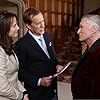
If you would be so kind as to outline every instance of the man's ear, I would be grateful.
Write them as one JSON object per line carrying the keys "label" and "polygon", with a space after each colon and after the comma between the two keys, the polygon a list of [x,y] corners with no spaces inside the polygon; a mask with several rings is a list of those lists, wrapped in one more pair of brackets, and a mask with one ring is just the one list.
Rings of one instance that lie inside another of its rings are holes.
{"label": "man's ear", "polygon": [[98,29],[97,25],[93,25],[91,28],[91,30],[94,34]]}
{"label": "man's ear", "polygon": [[26,27],[27,29],[31,29],[31,26],[28,24],[26,24]]}

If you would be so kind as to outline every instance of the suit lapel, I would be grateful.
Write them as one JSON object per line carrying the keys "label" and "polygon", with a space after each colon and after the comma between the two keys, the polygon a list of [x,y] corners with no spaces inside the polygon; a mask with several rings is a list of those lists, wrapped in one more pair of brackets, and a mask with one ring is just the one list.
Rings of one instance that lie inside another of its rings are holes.
{"label": "suit lapel", "polygon": [[86,60],[90,54],[94,51],[97,46],[100,45],[100,39],[99,39],[96,41],[95,42],[89,49],[86,49],[86,50],[81,57],[73,73],[73,77],[71,78],[74,78],[82,65]]}
{"label": "suit lapel", "polygon": [[[48,36],[49,35],[45,33],[43,36],[44,36],[44,38],[47,48],[50,58],[55,58],[54,57],[54,55],[53,44],[51,40]],[[53,59],[51,59],[51,60],[52,60]]]}
{"label": "suit lapel", "polygon": [[88,49],[83,53],[83,54],[80,59],[77,65],[76,66],[72,76],[72,78],[74,78],[79,70],[81,66],[85,61],[87,58],[89,54]]}
{"label": "suit lapel", "polygon": [[14,55],[12,55],[8,56],[10,61],[13,65],[19,69],[19,64],[18,59],[15,53]]}
{"label": "suit lapel", "polygon": [[[28,33],[27,32],[26,36],[28,40],[34,49],[36,48],[36,50],[42,53],[42,56],[43,54],[46,58],[46,59],[50,60],[42,49],[34,38]],[[47,48],[49,47],[47,46],[48,44],[47,40],[46,43]]]}

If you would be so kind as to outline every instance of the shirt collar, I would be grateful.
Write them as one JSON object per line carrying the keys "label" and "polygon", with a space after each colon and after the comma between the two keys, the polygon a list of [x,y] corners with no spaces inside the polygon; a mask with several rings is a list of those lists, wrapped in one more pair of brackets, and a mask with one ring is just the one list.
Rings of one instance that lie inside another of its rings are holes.
{"label": "shirt collar", "polygon": [[37,35],[33,34],[30,30],[28,31],[31,36],[36,40],[37,40],[42,37],[44,36],[42,35]]}

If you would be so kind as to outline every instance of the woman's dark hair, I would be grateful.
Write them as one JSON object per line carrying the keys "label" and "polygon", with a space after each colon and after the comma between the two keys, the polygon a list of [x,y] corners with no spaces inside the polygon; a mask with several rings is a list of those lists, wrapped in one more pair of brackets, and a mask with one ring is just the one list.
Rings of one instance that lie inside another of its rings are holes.
{"label": "woman's dark hair", "polygon": [[11,25],[13,24],[13,20],[15,16],[17,19],[16,15],[10,12],[5,11],[1,11],[0,14],[0,44],[8,55],[9,55],[13,54],[14,46],[12,38],[10,37],[9,37],[8,33],[9,35]]}

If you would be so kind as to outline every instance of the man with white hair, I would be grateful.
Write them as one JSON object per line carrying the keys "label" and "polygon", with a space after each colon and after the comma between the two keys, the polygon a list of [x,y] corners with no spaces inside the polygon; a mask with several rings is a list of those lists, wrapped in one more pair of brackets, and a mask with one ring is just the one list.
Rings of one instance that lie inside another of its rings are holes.
{"label": "man with white hair", "polygon": [[98,15],[86,15],[82,17],[80,23],[79,28],[77,32],[77,33],[79,36],[79,41],[81,42],[85,42],[87,44],[87,48],[81,57],[73,73],[72,78],[71,87],[73,98],[74,99],[100,99],[100,78],[99,80],[100,74],[100,16]]}

